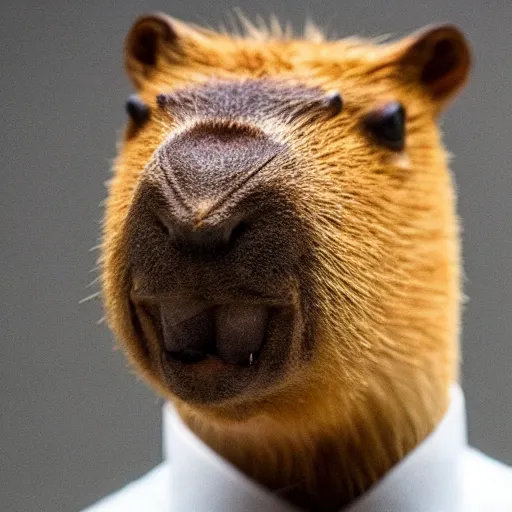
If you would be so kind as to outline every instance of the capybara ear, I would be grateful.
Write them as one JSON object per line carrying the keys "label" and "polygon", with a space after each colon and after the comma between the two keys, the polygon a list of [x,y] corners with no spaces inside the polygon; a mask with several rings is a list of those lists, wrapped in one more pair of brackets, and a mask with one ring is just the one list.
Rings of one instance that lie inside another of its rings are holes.
{"label": "capybara ear", "polygon": [[179,37],[176,30],[174,20],[165,14],[158,13],[143,16],[137,19],[128,34],[125,43],[125,66],[128,74],[135,86],[140,89],[145,80],[150,79],[152,74],[158,69],[169,50],[172,45],[177,45]]}
{"label": "capybara ear", "polygon": [[393,59],[400,70],[400,74],[405,80],[412,81],[420,86],[434,103],[437,112],[441,111],[445,106],[460,90],[467,80],[471,66],[471,56],[469,46],[465,37],[459,28],[452,25],[440,25],[427,27],[391,45]]}

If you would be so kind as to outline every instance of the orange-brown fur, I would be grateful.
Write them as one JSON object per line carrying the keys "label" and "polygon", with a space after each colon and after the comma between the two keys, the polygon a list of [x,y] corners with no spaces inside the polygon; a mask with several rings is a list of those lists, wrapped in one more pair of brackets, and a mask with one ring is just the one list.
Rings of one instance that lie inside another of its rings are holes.
{"label": "orange-brown fur", "polygon": [[[126,281],[126,264],[123,258],[123,227],[141,173],[151,154],[173,128],[171,121],[155,116],[141,131],[121,141],[107,200],[103,250],[103,285],[107,318],[135,368],[160,394],[174,402],[186,422],[209,445],[249,475],[293,501],[316,510],[335,510],[363,492],[431,432],[447,410],[450,385],[457,380],[460,283],[458,227],[453,186],[437,124],[437,115],[464,80],[466,68],[435,92],[419,85],[417,63],[401,57],[420,35],[397,42],[381,44],[355,39],[326,42],[317,35],[302,40],[249,31],[249,36],[239,37],[193,28],[173,20],[180,44],[163,44],[156,68],[147,74],[127,55],[127,67],[142,99],[154,109],[156,94],[219,78],[275,77],[288,82],[340,91],[345,103],[341,115],[294,131],[288,125],[262,124],[261,128],[279,140],[284,140],[309,163],[311,177],[295,197],[301,212],[312,221],[319,256],[314,278],[319,291],[320,321],[317,346],[311,363],[291,376],[270,397],[239,405],[214,408],[189,405],[178,400],[143,359],[129,319],[126,300],[131,284]],[[407,146],[402,155],[389,152],[374,144],[360,127],[364,112],[389,100],[400,100],[407,108]]]}

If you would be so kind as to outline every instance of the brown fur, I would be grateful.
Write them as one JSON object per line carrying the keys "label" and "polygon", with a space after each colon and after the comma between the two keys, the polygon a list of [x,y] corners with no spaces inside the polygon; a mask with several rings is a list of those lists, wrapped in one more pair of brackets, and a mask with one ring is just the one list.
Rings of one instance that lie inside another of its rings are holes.
{"label": "brown fur", "polygon": [[[130,125],[120,146],[107,201],[103,250],[103,286],[107,318],[135,369],[163,396],[175,402],[183,418],[203,440],[240,469],[290,501],[312,510],[336,510],[358,496],[430,433],[447,410],[449,387],[457,379],[460,290],[459,247],[454,191],[436,121],[438,115],[465,80],[470,64],[463,36],[452,26],[429,30],[397,42],[381,44],[355,39],[324,41],[315,30],[309,38],[297,39],[266,34],[249,26],[247,36],[238,37],[190,27],[178,21],[160,17],[145,19],[133,28],[127,40],[127,68],[141,98],[152,108],[152,119],[140,129]],[[285,143],[307,163],[306,176],[293,198],[296,208],[308,221],[316,253],[313,277],[318,302],[315,347],[310,361],[288,375],[269,395],[214,407],[194,405],[177,398],[148,358],[132,324],[128,296],[133,285],[125,254],[127,216],[147,161],[175,126],[156,111],[156,95],[216,80],[226,81],[257,78],[278,79],[288,84],[340,91],[345,105],[340,115],[300,126],[259,119],[256,127]],[[406,150],[400,154],[378,146],[360,126],[364,113],[392,99],[404,104],[407,114]],[[143,32],[161,35],[155,39],[157,60],[141,62],[137,49]],[[447,40],[452,57],[445,72],[436,73],[435,42]]]}

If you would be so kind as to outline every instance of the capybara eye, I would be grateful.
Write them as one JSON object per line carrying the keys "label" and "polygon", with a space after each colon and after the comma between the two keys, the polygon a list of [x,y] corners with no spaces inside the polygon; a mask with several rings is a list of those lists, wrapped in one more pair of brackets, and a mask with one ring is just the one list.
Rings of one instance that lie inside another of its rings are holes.
{"label": "capybara eye", "polygon": [[342,111],[343,107],[343,100],[340,93],[337,91],[331,91],[325,99],[325,103],[329,110],[332,116],[336,116]]}
{"label": "capybara eye", "polygon": [[405,110],[402,104],[395,102],[391,102],[383,106],[373,110],[366,114],[364,118],[364,124],[366,128],[381,145],[393,150],[400,151],[404,149],[405,143]]}
{"label": "capybara eye", "polygon": [[131,95],[128,99],[126,103],[126,110],[128,114],[137,126],[142,126],[145,122],[149,120],[150,114],[150,110],[148,106],[136,95]]}

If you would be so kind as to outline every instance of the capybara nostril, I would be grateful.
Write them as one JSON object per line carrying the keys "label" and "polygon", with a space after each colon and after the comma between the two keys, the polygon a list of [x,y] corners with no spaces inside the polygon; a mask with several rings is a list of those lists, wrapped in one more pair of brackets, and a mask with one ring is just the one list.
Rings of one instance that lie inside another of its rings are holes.
{"label": "capybara nostril", "polygon": [[167,212],[167,214],[160,212],[158,216],[165,228],[174,244],[179,250],[186,251],[205,252],[224,251],[229,250],[234,247],[235,243],[249,230],[249,224],[238,215],[229,216],[226,218],[211,220],[207,223],[200,223],[198,225],[191,222],[187,224],[181,222]]}

